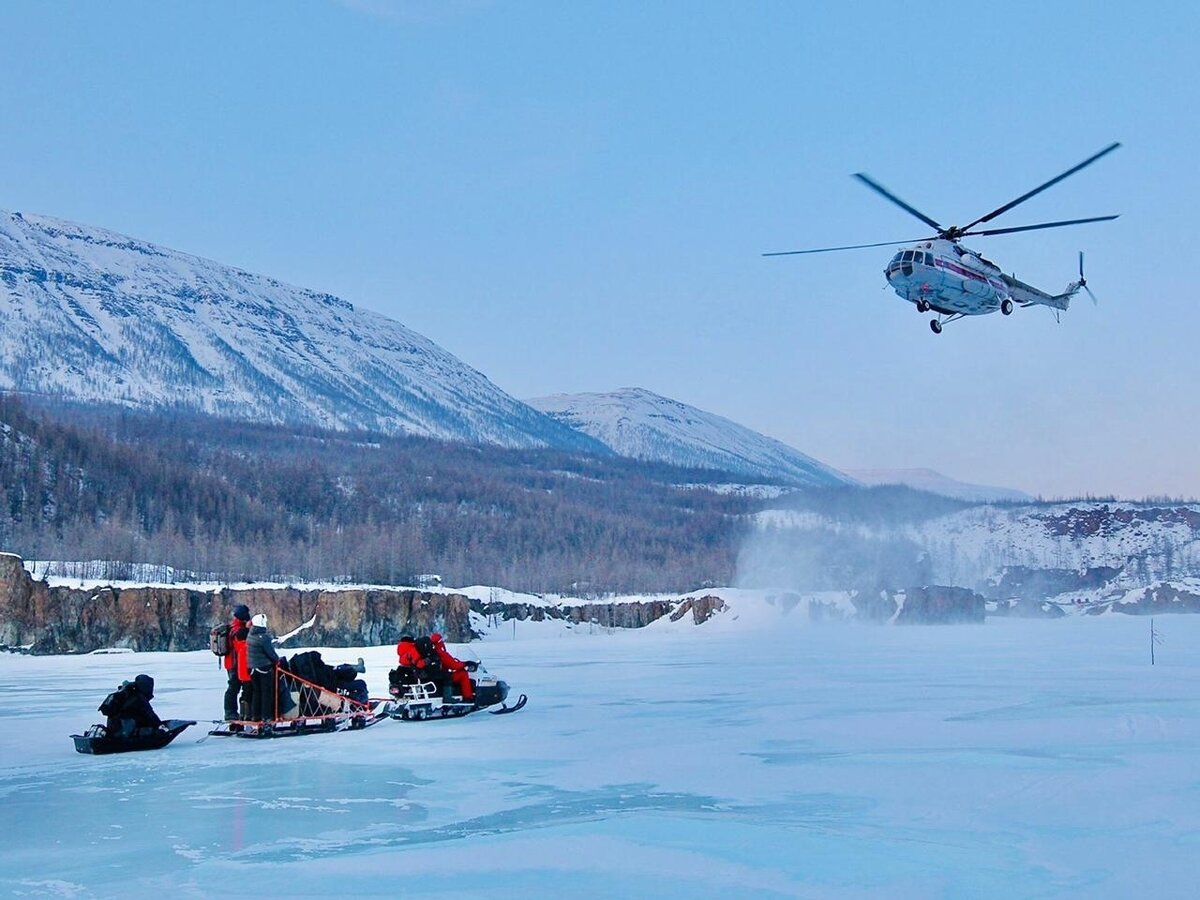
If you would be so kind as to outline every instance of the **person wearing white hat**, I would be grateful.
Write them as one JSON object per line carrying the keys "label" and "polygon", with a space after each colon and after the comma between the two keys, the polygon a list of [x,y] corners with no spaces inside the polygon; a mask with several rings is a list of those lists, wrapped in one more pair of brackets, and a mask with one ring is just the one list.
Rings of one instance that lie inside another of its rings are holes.
{"label": "person wearing white hat", "polygon": [[267,615],[260,613],[251,618],[251,626],[247,640],[247,656],[252,678],[251,707],[250,720],[260,722],[267,721],[275,718],[277,689],[276,684],[276,672],[279,661],[279,656],[273,645],[273,640],[267,629]]}

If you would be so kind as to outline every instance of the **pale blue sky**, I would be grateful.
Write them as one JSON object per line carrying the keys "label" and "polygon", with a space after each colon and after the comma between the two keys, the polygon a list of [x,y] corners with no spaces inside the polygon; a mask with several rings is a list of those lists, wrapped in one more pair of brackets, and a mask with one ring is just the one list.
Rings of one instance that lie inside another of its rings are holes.
{"label": "pale blue sky", "polygon": [[[38,212],[103,226],[334,294],[397,319],[454,352],[517,397],[640,386],[726,416],[840,467],[933,467],[948,475],[1055,496],[1084,493],[1200,495],[1196,248],[1199,13],[1188,3],[854,3],[310,2],[5,4],[0,7],[0,208]],[[967,242],[1028,282],[1060,291],[1083,248],[1100,307],[1079,300],[1058,325],[1044,309],[953,323],[940,338],[882,280],[889,249],[764,260],[761,251],[922,237],[925,228],[848,177],[861,169],[943,224],[972,220],[1117,140],[1124,148],[995,222],[996,226],[1119,213],[1117,222]]]}

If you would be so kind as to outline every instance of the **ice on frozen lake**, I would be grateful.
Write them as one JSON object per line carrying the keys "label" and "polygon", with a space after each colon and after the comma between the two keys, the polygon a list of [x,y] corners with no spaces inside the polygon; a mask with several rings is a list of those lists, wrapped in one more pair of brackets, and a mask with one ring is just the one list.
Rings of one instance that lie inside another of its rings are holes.
{"label": "ice on frozen lake", "polygon": [[[7,838],[0,849],[0,893],[35,896],[189,896],[286,891],[290,895],[397,896],[418,886],[423,896],[954,897],[1193,897],[1200,868],[1200,700],[1196,699],[1200,616],[1156,620],[1167,641],[1150,667],[1147,620],[1121,616],[1042,622],[988,620],[987,625],[910,628],[851,625],[796,626],[778,614],[735,625],[485,642],[469,648],[531,701],[521,714],[420,723],[383,722],[365,731],[263,742],[211,737],[194,727],[163,751],[103,757],[77,755],[67,735],[100,720],[96,705],[118,682],[145,670],[157,679],[156,709],[166,718],[219,716],[225,676],[209,653],[58,657],[0,656],[0,778]],[[372,695],[383,696],[394,649],[324,650],[330,662],[366,657]]]}

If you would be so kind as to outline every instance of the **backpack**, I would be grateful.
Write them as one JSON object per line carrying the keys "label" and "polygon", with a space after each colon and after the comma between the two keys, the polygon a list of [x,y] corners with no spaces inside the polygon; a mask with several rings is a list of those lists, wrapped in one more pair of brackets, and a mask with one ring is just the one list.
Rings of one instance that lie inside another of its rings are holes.
{"label": "backpack", "polygon": [[116,716],[123,710],[125,695],[130,686],[129,682],[125,682],[116,690],[107,695],[98,708],[98,711],[106,716]]}
{"label": "backpack", "polygon": [[221,657],[227,655],[230,651],[230,638],[231,626],[227,622],[213,627],[210,631],[210,649],[216,656]]}

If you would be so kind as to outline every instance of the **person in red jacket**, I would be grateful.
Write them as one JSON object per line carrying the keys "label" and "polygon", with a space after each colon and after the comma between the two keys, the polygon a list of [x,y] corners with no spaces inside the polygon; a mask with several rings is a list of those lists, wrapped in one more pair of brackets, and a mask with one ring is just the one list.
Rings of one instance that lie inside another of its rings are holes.
{"label": "person in red jacket", "polygon": [[474,688],[468,672],[467,664],[451,655],[447,649],[441,633],[433,633],[430,638],[440,664],[449,675],[450,681],[462,696],[465,701],[474,701]]}
{"label": "person in red jacket", "polygon": [[[239,604],[234,608],[229,630],[229,651],[223,658],[223,663],[227,673],[228,685],[224,697],[224,716],[227,721],[243,719],[250,707],[251,677],[248,661],[246,641],[248,634],[251,615],[247,605]],[[242,700],[239,705],[239,692]]]}
{"label": "person in red jacket", "polygon": [[405,634],[401,636],[397,648],[399,666],[422,670],[426,668],[426,662],[417,648],[413,636]]}

